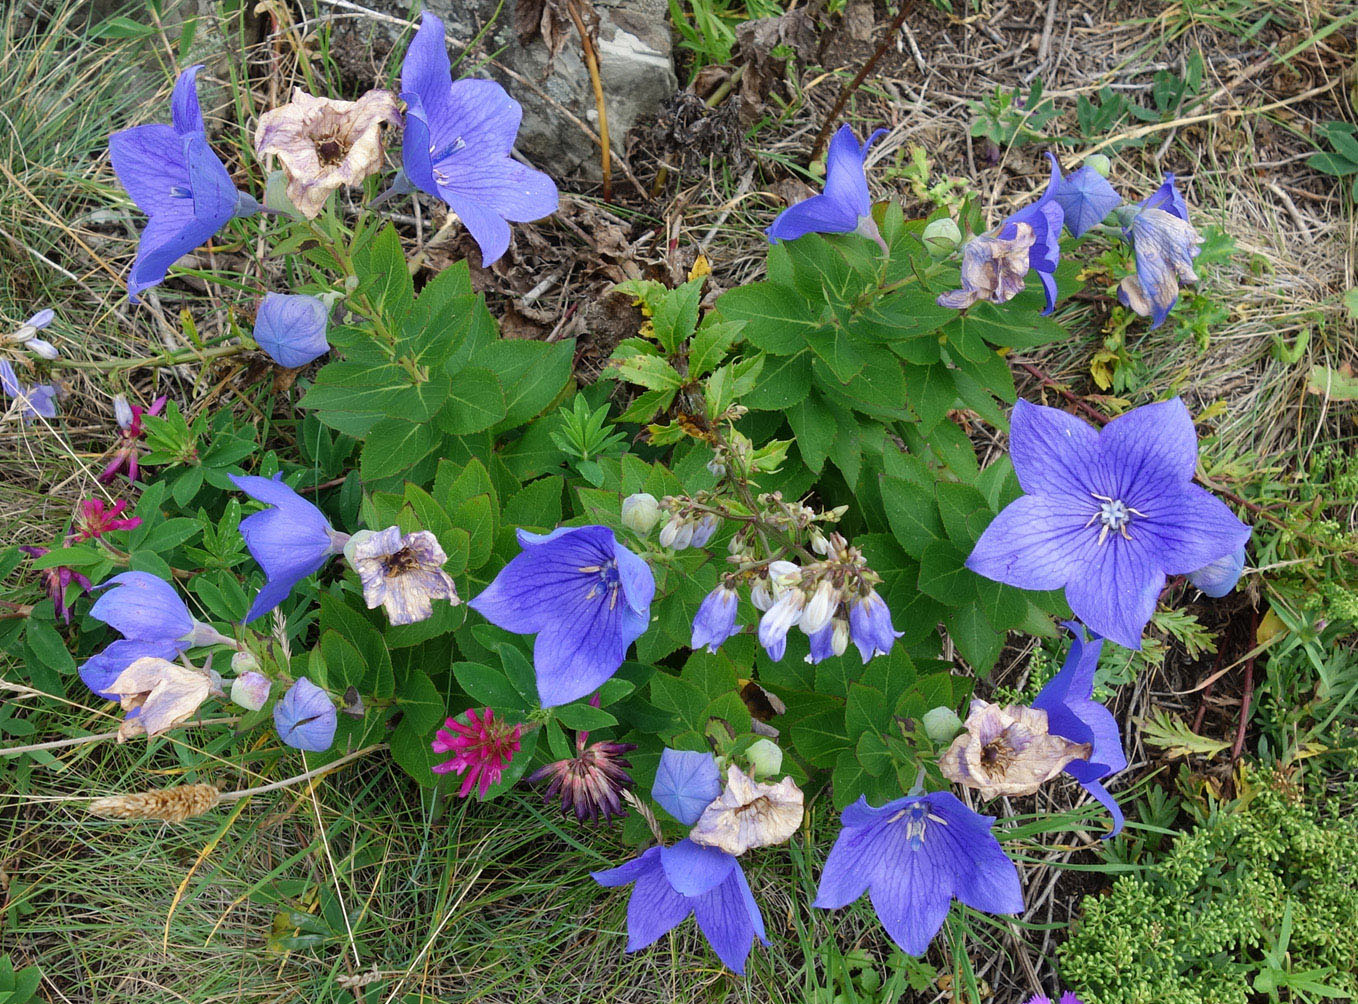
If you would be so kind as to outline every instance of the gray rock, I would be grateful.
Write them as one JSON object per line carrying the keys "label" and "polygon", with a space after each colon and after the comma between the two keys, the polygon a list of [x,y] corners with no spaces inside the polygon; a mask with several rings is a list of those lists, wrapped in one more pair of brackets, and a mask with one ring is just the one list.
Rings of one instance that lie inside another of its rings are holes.
{"label": "gray rock", "polygon": [[[578,172],[595,179],[600,174],[598,145],[562,110],[598,131],[598,114],[592,86],[573,24],[563,32],[564,43],[553,60],[540,36],[524,47],[515,31],[512,0],[427,0],[425,8],[444,20],[454,60],[465,45],[485,31],[469,61],[476,62],[487,53],[495,57],[481,72],[499,81],[525,108],[517,147],[538,166],[559,177]],[[625,137],[634,124],[648,124],[677,89],[666,0],[593,0],[600,21],[598,49],[612,149],[622,154]],[[400,17],[408,16],[408,3],[397,0],[374,0],[365,6]],[[502,66],[530,82],[531,88],[502,70]]]}

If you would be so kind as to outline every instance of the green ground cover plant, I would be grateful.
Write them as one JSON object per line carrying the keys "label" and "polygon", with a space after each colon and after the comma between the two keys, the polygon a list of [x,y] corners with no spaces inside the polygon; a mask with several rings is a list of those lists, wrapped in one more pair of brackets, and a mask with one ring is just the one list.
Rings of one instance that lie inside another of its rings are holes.
{"label": "green ground cover plant", "polygon": [[[511,156],[519,105],[449,51],[430,13],[405,25],[376,79],[341,83],[327,41],[297,59],[301,96],[261,85],[258,67],[199,71],[195,29],[167,34],[153,8],[83,24],[72,8],[5,25],[37,96],[65,88],[59,34],[85,33],[89,85],[115,119],[60,104],[69,143],[17,104],[32,140],[7,151],[6,238],[22,252],[4,280],[6,433],[33,472],[6,498],[15,526],[2,542],[0,761],[12,815],[0,843],[0,991],[76,997],[128,994],[336,999],[1009,1000],[1070,988],[1084,1002],[1336,999],[1353,993],[1343,943],[1323,933],[1354,912],[1349,812],[1355,698],[1352,416],[1341,304],[1297,304],[1249,342],[1266,379],[1235,396],[1198,389],[1254,295],[1234,270],[1254,236],[1198,204],[1206,188],[1130,161],[1210,97],[1201,57],[1149,76],[1138,102],[1091,86],[1076,101],[1034,79],[971,91],[968,132],[995,158],[1050,143],[1022,172],[1025,194],[998,208],[988,175],[937,177],[933,150],[908,153],[866,82],[795,199],[735,218],[739,255],[694,246],[596,289],[626,330],[605,337],[600,320],[521,338],[526,303],[494,284],[522,267],[522,244],[589,203]],[[97,60],[155,47],[146,106],[104,88]],[[733,55],[685,26],[780,11],[676,9],[676,29],[713,68]],[[746,143],[796,120],[808,97],[797,92],[751,127]],[[754,170],[710,158],[728,213]],[[1263,392],[1300,381],[1292,438]],[[27,238],[55,213],[72,240]],[[66,470],[82,496],[52,517]],[[102,257],[92,271],[71,256],[94,243]],[[1171,929],[1160,957],[1137,953]]]}

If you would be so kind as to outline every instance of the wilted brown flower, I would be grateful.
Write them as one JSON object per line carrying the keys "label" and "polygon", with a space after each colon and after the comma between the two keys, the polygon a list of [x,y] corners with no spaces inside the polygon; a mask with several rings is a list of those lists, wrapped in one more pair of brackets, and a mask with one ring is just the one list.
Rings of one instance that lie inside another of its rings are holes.
{"label": "wilted brown flower", "polygon": [[152,819],[175,823],[206,813],[218,804],[220,796],[217,786],[210,784],[193,784],[107,797],[92,800],[86,808],[90,813],[107,818],[138,819]]}
{"label": "wilted brown flower", "polygon": [[381,168],[383,162],[382,125],[400,126],[401,120],[394,93],[374,88],[354,103],[311,96],[299,88],[294,91],[292,101],[261,115],[253,141],[258,155],[276,154],[288,179],[287,196],[306,218],[316,218],[331,192],[344,185],[353,186]]}
{"label": "wilted brown flower", "polygon": [[1049,733],[1047,712],[1020,705],[1004,707],[973,699],[963,734],[957,737],[939,759],[939,767],[943,775],[954,782],[978,789],[984,799],[1002,795],[1024,795],[1033,793],[1046,781],[1056,776],[1073,759],[1088,759],[1092,747],[1087,743],[1076,743]]}
{"label": "wilted brown flower", "polygon": [[777,844],[787,840],[800,827],[803,817],[803,794],[792,780],[786,777],[776,784],[758,783],[733,765],[728,768],[727,787],[704,811],[689,835],[695,843],[716,847],[732,855],[738,855],[751,848]]}
{"label": "wilted brown flower", "polygon": [[167,660],[155,657],[143,657],[132,662],[106,690],[118,698],[124,711],[137,713],[126,718],[119,729],[118,742],[137,735],[153,736],[167,731],[174,725],[186,720],[194,714],[211,693],[213,681],[207,672],[194,668],[185,668]]}

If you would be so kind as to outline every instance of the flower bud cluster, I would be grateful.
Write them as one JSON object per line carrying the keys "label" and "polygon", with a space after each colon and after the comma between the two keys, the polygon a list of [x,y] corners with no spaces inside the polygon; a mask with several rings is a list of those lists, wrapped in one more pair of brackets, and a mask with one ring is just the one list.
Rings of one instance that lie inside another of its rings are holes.
{"label": "flower bud cluster", "polygon": [[703,547],[707,545],[720,525],[719,517],[708,509],[708,493],[699,493],[692,499],[666,496],[660,500],[659,507],[670,516],[661,529],[658,538],[662,546],[676,550],[681,550],[688,547]]}

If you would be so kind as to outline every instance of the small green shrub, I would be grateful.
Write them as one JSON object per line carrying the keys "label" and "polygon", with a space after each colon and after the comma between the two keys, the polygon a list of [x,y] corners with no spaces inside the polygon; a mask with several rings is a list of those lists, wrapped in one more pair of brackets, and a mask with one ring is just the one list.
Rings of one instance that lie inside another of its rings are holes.
{"label": "small green shrub", "polygon": [[1358,992],[1358,942],[1351,933],[1358,927],[1358,826],[1337,807],[1343,799],[1317,798],[1275,772],[1246,775],[1241,798],[1215,806],[1194,830],[1178,838],[1163,856],[1150,861],[1145,873],[1120,877],[1109,893],[1085,896],[1077,928],[1058,952],[1062,976],[1086,1004],[1241,1004],[1258,998],[1308,1000],[1346,998]]}

